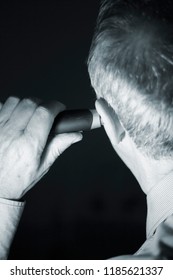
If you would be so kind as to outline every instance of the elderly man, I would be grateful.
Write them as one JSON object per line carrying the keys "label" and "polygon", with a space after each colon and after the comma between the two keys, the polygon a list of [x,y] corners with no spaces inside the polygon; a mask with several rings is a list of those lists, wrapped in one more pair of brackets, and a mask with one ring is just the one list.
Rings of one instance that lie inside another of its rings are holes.
{"label": "elderly man", "polygon": [[[142,189],[146,193],[148,210],[147,219],[147,238],[145,243],[134,255],[117,257],[116,259],[173,259],[173,253],[173,161],[173,84],[171,78],[173,71],[173,41],[172,32],[173,22],[172,18],[173,6],[170,1],[143,0],[107,0],[102,3],[88,61],[88,66],[91,83],[96,93],[96,108],[100,116],[106,132],[116,152],[129,168],[137,179]],[[9,98],[2,107],[0,113],[0,144],[1,161],[0,176],[0,213],[1,217],[0,234],[0,258],[7,258],[8,251],[23,209],[23,203],[18,201],[48,170],[57,157],[74,142],[80,141],[82,137],[80,133],[74,133],[59,135],[48,141],[48,136],[52,126],[55,116],[64,109],[62,104],[55,102],[48,104],[40,104],[40,101],[26,100],[20,100],[16,98]]]}

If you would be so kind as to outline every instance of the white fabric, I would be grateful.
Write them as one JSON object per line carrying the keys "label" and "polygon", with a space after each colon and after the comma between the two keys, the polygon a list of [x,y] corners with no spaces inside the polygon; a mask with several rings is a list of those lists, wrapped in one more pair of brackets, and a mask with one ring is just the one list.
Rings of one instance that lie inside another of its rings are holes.
{"label": "white fabric", "polygon": [[164,221],[167,217],[173,214],[173,172],[163,178],[157,185],[153,187],[147,195],[147,207],[148,211],[147,216],[147,228],[146,226],[147,234],[147,238],[151,237],[154,233],[159,224]]}
{"label": "white fabric", "polygon": [[8,200],[0,198],[0,259],[7,259],[9,250],[16,230],[22,214],[24,208],[25,202],[21,202]]}

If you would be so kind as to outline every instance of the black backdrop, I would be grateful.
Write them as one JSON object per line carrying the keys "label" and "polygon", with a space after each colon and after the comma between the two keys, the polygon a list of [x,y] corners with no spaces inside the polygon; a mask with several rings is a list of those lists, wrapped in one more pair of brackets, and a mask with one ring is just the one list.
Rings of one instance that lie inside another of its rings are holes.
{"label": "black backdrop", "polygon": [[[26,206],[10,252],[9,259],[103,259],[122,254],[134,253],[145,239],[145,226],[146,212],[145,197],[134,178],[126,167],[114,152],[103,129],[99,129],[85,134],[84,140],[70,148],[59,158],[50,171],[25,197]],[[56,99],[66,104],[68,108],[94,108],[95,94],[91,87],[87,71],[86,61],[91,41],[99,6],[99,0],[67,0],[41,1],[1,1],[0,8],[0,88],[1,100],[5,100],[10,95],[16,95],[21,97],[36,96],[45,100]]]}

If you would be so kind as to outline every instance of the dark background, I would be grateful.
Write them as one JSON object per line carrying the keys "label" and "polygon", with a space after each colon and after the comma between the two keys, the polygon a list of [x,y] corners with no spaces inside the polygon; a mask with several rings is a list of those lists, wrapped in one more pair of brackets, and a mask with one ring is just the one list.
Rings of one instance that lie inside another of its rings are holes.
{"label": "dark background", "polygon": [[[50,171],[25,197],[27,203],[11,249],[9,259],[105,259],[121,254],[134,253],[145,239],[145,226],[146,212],[145,197],[131,173],[114,152],[103,129],[99,129],[92,132],[85,133],[83,141],[71,147],[59,158]],[[68,108],[94,108],[95,95],[90,85],[86,63],[99,6],[99,0],[58,0],[56,1],[1,1],[0,8],[0,88],[1,100],[5,100],[10,95],[16,95],[21,97],[36,96],[45,100],[56,99],[66,104]]]}

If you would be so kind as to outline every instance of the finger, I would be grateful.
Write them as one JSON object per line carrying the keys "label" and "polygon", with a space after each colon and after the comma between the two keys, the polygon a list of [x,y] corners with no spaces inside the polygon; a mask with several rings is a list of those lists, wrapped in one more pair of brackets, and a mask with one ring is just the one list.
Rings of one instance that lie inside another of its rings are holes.
{"label": "finger", "polygon": [[41,106],[37,107],[37,108],[34,113],[25,130],[25,134],[30,134],[37,142],[40,146],[42,150],[43,149],[47,141],[47,139],[56,115],[65,109],[65,107],[62,103],[55,101],[51,101],[51,102],[44,104]]}
{"label": "finger", "polygon": [[46,172],[44,171],[50,168],[50,167],[59,156],[69,147],[73,144],[78,142],[82,140],[83,137],[81,133],[66,133],[64,134],[58,135],[53,138],[46,148],[41,160],[40,168],[39,169],[41,173]]}
{"label": "finger", "polygon": [[21,100],[16,107],[11,115],[11,117],[9,121],[13,126],[15,121],[15,126],[17,129],[21,129],[21,130],[25,129],[25,128],[30,120],[36,109],[40,103],[41,102],[39,99],[35,98],[26,98],[22,100]]}
{"label": "finger", "polygon": [[11,116],[11,115],[16,107],[20,101],[21,100],[17,97],[12,97],[14,96],[10,97],[5,101],[4,105],[1,106],[0,117],[0,123],[5,123]]}

